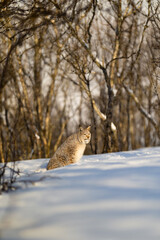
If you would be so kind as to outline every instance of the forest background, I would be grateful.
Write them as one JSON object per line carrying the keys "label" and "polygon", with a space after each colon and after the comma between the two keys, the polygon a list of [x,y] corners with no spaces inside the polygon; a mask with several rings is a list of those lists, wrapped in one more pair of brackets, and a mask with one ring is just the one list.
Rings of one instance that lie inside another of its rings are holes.
{"label": "forest background", "polygon": [[160,64],[160,5],[159,1],[143,0],[89,0],[85,1],[79,0],[37,0],[33,1],[23,0],[0,0],[0,162],[14,161],[23,159],[44,158],[51,157],[63,140],[72,133],[76,131],[80,125],[84,126],[92,125],[92,142],[87,148],[87,154],[121,151],[159,145],[160,141],[160,80],[159,76]]}

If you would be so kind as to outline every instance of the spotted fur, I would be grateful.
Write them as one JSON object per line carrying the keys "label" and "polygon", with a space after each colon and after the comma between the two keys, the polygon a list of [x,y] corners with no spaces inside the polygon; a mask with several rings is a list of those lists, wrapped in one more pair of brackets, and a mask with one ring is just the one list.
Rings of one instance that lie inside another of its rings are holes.
{"label": "spotted fur", "polygon": [[91,136],[90,130],[90,126],[85,129],[84,129],[81,127],[78,132],[68,137],[64,143],[59,147],[50,160],[47,166],[47,170],[53,169],[56,168],[61,167],[78,162],[83,155],[84,152],[87,144],[90,142]]}

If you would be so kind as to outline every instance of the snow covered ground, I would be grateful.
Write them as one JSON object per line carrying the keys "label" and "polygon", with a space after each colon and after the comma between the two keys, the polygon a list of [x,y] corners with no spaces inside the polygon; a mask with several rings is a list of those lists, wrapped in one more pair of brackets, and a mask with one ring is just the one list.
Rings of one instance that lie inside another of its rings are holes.
{"label": "snow covered ground", "polygon": [[0,239],[15,240],[25,239],[50,240],[152,240],[160,240],[160,147],[158,148],[148,148],[135,151],[88,156],[84,156],[79,163],[54,170],[46,171],[47,159],[24,161],[20,162],[18,166],[22,172],[16,185],[20,187],[17,191],[7,194],[0,195]]}

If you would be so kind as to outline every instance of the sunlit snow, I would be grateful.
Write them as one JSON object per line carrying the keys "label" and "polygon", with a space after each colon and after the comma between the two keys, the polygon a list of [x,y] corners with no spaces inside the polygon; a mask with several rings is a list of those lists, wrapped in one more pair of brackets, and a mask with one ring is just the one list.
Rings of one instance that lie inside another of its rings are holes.
{"label": "sunlit snow", "polygon": [[18,166],[21,171],[21,175],[17,180],[16,185],[19,189],[9,194],[4,194],[0,196],[0,239],[15,240],[25,239],[64,240],[160,240],[160,147],[156,148],[148,148],[135,151],[88,156],[84,156],[79,163],[54,170],[46,171],[47,159],[32,160],[19,162]]}

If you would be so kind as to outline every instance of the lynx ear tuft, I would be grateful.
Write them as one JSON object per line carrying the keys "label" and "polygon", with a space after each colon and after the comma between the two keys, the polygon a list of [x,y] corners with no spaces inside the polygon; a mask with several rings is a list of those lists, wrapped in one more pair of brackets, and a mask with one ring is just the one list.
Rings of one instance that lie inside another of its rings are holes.
{"label": "lynx ear tuft", "polygon": [[87,129],[88,130],[90,131],[91,130],[91,126],[88,126]]}

